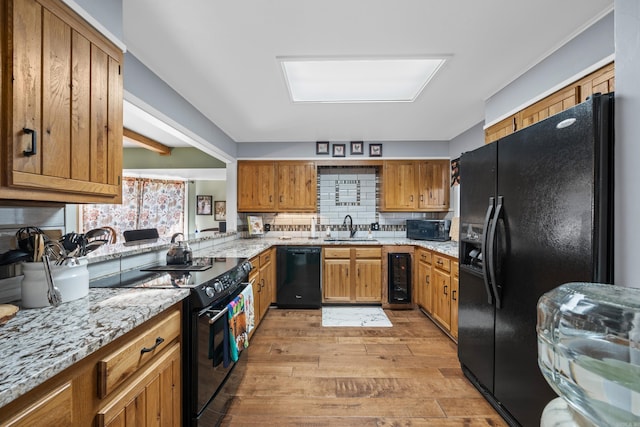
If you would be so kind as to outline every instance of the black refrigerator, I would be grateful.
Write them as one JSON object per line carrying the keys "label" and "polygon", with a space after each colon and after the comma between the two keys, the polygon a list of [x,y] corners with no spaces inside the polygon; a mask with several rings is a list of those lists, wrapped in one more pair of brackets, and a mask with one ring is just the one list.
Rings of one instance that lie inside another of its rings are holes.
{"label": "black refrigerator", "polygon": [[538,426],[543,407],[556,396],[544,379],[537,365],[536,304],[542,294],[566,282],[578,281],[612,283],[613,191],[613,94],[596,95],[579,105],[461,156],[460,163],[460,229],[459,322],[458,355],[464,373],[511,425]]}

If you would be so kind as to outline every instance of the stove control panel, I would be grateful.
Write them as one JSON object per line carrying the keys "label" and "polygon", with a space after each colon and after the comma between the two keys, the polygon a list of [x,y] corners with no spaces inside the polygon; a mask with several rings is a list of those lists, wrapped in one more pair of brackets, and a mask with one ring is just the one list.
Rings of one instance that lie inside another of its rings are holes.
{"label": "stove control panel", "polygon": [[230,296],[236,292],[243,282],[247,282],[248,274],[254,268],[249,261],[244,261],[233,268],[209,281],[193,288],[198,298],[200,307],[206,307],[215,304],[226,304],[231,301],[224,301]]}

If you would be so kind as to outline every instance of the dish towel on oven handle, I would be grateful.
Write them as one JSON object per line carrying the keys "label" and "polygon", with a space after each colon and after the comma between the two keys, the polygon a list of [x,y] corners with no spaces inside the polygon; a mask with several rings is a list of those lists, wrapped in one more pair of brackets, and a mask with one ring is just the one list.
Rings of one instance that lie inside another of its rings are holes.
{"label": "dish towel on oven handle", "polygon": [[244,295],[240,294],[231,302],[228,305],[229,337],[230,357],[233,362],[237,361],[240,353],[244,348],[248,347],[248,336],[246,318],[244,299]]}
{"label": "dish towel on oven handle", "polygon": [[254,303],[253,298],[253,291],[252,286],[255,281],[255,279],[245,287],[241,294],[244,298],[244,307],[246,320],[247,330],[247,334],[250,334],[253,329],[255,325]]}

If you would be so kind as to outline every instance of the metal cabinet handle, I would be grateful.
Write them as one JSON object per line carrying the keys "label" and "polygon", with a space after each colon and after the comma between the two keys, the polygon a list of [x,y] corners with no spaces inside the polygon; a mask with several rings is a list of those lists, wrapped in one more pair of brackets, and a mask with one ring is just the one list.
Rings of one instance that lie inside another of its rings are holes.
{"label": "metal cabinet handle", "polygon": [[445,285],[443,291],[444,291],[444,295],[448,295],[447,291],[448,285]]}
{"label": "metal cabinet handle", "polygon": [[30,134],[31,136],[31,149],[29,150],[24,150],[23,152],[24,156],[32,156],[36,154],[37,154],[37,134],[36,130],[27,128],[23,128],[23,132],[26,134]]}
{"label": "metal cabinet handle", "polygon": [[424,200],[424,194],[421,194],[420,197],[420,202],[423,202]]}
{"label": "metal cabinet handle", "polygon": [[155,341],[155,344],[151,347],[143,347],[141,350],[141,354],[142,354],[154,351],[158,346],[164,342],[164,338],[160,337],[157,337]]}
{"label": "metal cabinet handle", "polygon": [[456,301],[457,300],[456,297],[456,290],[453,290],[452,293],[452,297],[451,295],[452,300]]}
{"label": "metal cabinet handle", "polygon": [[412,194],[410,197],[410,202],[413,202],[414,201],[414,197]]}
{"label": "metal cabinet handle", "polygon": [[279,197],[279,202],[282,203],[283,201],[283,197],[281,194]]}

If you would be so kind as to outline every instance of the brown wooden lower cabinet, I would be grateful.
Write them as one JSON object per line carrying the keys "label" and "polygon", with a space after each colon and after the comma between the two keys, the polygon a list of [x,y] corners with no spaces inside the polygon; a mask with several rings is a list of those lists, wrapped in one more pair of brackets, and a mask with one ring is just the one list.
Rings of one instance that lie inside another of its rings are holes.
{"label": "brown wooden lower cabinet", "polygon": [[275,300],[276,273],[275,246],[264,251],[254,258],[250,259],[253,268],[249,275],[249,282],[252,283],[252,288],[254,303],[254,328],[251,333],[252,336],[269,307]]}
{"label": "brown wooden lower cabinet", "polygon": [[180,373],[180,343],[175,344],[140,374],[138,379],[128,386],[123,388],[112,400],[109,404],[98,410],[96,420],[96,427],[119,426],[150,426],[155,425],[178,426],[181,422],[180,416],[181,412],[180,404],[181,400]]}
{"label": "brown wooden lower cabinet", "polygon": [[414,286],[414,302],[420,307],[447,333],[455,340],[457,340],[458,319],[458,259],[422,248],[416,248]]}
{"label": "brown wooden lower cabinet", "polygon": [[359,246],[357,247],[325,247],[323,251],[323,302],[332,303],[382,303],[382,247],[369,247]]}
{"label": "brown wooden lower cabinet", "polygon": [[[179,426],[181,422],[181,336],[180,332],[181,318],[181,303],[178,303],[121,337],[63,371],[7,405],[0,410],[0,426],[147,426],[156,425]],[[133,346],[152,347],[156,338],[154,333],[152,342],[147,342],[150,331],[157,332],[165,341],[152,352],[147,352],[148,358],[141,363],[131,363],[127,356]],[[113,386],[105,388],[99,366],[106,361],[112,362],[120,379],[112,382]],[[158,325],[164,325],[158,330]]]}

